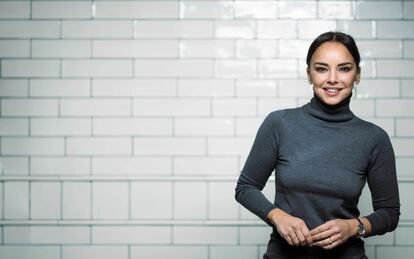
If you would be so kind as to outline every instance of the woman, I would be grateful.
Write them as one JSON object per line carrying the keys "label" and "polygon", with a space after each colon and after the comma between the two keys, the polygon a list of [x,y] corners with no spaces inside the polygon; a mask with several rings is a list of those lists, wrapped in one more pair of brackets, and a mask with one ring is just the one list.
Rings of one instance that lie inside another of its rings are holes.
{"label": "woman", "polygon": [[[379,127],[355,116],[349,109],[353,86],[359,82],[361,73],[359,51],[352,37],[341,32],[327,32],[317,37],[310,46],[307,57],[307,74],[309,82],[313,85],[314,95],[310,102],[298,108],[275,111],[268,115],[260,127],[236,186],[236,200],[274,228],[264,258],[331,258],[340,259],[366,258],[362,237],[384,234],[395,229],[399,221],[400,209],[394,152],[387,133]],[[366,181],[370,189],[374,211],[370,214],[359,218],[358,201]],[[261,192],[274,169],[276,180],[276,196],[273,204]]]}

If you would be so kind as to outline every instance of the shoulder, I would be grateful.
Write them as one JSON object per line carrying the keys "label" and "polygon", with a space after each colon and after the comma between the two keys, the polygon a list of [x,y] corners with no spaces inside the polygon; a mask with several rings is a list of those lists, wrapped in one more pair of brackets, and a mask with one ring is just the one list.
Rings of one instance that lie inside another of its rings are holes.
{"label": "shoulder", "polygon": [[381,142],[390,138],[388,134],[383,128],[372,122],[364,120],[358,117],[356,117],[356,122],[360,129],[366,134],[372,139],[376,142]]}
{"label": "shoulder", "polygon": [[278,110],[273,111],[268,114],[265,119],[273,122],[280,122],[284,119],[288,117],[293,116],[300,110],[300,107],[296,108],[289,108]]}

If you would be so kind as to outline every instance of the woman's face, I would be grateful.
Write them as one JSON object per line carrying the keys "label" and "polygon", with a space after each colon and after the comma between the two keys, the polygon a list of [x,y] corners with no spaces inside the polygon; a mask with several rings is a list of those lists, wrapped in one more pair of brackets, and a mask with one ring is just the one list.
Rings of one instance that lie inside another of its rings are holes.
{"label": "woman's face", "polygon": [[325,103],[329,105],[336,105],[346,98],[351,94],[354,82],[358,83],[360,78],[360,70],[355,63],[355,61],[351,54],[345,46],[340,43],[332,41],[328,41],[320,45],[312,55],[307,72],[308,79],[313,85],[313,89],[316,95]]}

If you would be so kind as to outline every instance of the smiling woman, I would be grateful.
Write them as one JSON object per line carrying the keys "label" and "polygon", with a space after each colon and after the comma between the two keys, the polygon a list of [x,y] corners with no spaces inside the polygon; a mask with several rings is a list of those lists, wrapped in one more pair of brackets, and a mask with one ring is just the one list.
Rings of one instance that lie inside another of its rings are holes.
{"label": "smiling woman", "polygon": [[[259,129],[236,186],[236,200],[270,225],[273,229],[264,258],[273,259],[311,258],[354,259],[366,258],[363,237],[379,235],[392,231],[396,228],[399,220],[400,210],[394,151],[387,133],[381,128],[354,115],[349,107],[353,86],[360,81],[360,58],[357,46],[351,36],[338,32],[327,32],[316,38],[309,48],[307,59],[307,73],[309,82],[313,85],[314,95],[310,102],[301,107],[274,111],[267,116]],[[357,205],[366,182],[370,188],[374,210],[371,214],[361,217]],[[273,171],[275,171],[276,195],[273,204],[261,192]]]}

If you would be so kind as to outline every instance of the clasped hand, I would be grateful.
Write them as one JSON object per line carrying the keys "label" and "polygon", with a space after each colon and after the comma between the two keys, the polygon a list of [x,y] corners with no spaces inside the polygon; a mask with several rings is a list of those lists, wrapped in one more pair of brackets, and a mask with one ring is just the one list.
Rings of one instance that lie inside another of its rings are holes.
{"label": "clasped hand", "polygon": [[317,246],[326,249],[331,249],[343,243],[353,235],[353,231],[352,226],[349,220],[337,219],[331,220],[311,230],[310,231],[302,219],[292,216],[280,210],[279,210],[269,215],[269,219],[276,227],[280,235],[292,246]]}

